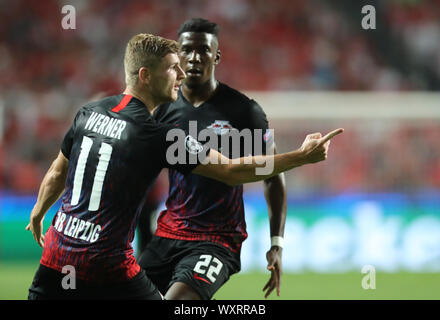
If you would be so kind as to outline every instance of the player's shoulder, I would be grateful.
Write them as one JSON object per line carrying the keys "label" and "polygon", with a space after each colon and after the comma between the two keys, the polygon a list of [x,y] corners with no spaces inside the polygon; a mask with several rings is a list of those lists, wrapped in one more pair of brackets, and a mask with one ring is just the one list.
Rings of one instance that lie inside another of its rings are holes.
{"label": "player's shoulder", "polygon": [[234,104],[238,105],[242,108],[247,108],[247,111],[252,112],[261,112],[263,111],[259,103],[242,92],[236,89],[231,87],[224,83],[220,82],[220,95],[222,98],[234,103]]}
{"label": "player's shoulder", "polygon": [[143,103],[143,102],[134,97],[124,101],[125,94],[120,94],[102,98],[102,99],[86,103],[80,110],[81,111],[87,113],[94,113],[92,112],[103,114],[112,118],[117,118],[126,121],[138,124],[142,124],[146,122],[151,122],[152,118],[147,108]]}
{"label": "player's shoulder", "polygon": [[219,82],[219,91],[220,95],[226,98],[232,99],[246,104],[250,104],[253,100],[243,93],[237,89],[233,88],[226,84],[222,82]]}
{"label": "player's shoulder", "polygon": [[97,100],[89,101],[80,107],[79,111],[84,113],[91,112],[96,112],[108,110],[110,106],[116,106],[118,103],[122,95],[116,95],[112,96],[108,96]]}

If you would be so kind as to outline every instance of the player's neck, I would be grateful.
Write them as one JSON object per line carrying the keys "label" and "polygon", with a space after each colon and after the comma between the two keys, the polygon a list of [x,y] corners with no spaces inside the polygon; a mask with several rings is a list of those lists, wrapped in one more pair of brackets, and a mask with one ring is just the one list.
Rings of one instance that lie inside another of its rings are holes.
{"label": "player's neck", "polygon": [[208,81],[204,83],[197,86],[188,86],[184,83],[181,88],[182,88],[182,93],[185,98],[196,107],[200,106],[202,104],[210,98],[214,93],[219,85],[218,81],[213,78]]}
{"label": "player's neck", "polygon": [[124,90],[123,94],[130,95],[136,98],[144,103],[150,113],[151,115],[156,107],[156,106],[154,103],[153,99],[146,94],[139,93],[136,89],[128,87]]}

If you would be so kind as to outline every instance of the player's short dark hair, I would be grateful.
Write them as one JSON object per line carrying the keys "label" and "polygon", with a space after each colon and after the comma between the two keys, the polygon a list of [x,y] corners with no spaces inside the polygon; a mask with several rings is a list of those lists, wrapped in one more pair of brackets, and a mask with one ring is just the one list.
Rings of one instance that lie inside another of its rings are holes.
{"label": "player's short dark hair", "polygon": [[194,18],[187,20],[182,24],[178,30],[178,36],[179,38],[181,34],[185,32],[200,32],[212,34],[218,37],[219,30],[219,26],[215,23],[205,19],[201,18]]}

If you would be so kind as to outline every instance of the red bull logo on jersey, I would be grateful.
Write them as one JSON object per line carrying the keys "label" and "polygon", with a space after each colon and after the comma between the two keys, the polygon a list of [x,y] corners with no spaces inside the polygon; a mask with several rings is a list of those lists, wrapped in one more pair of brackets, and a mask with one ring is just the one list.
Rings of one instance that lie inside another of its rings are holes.
{"label": "red bull logo on jersey", "polygon": [[215,122],[207,127],[208,129],[212,129],[217,135],[223,135],[229,133],[233,128],[229,121],[221,120],[215,120]]}

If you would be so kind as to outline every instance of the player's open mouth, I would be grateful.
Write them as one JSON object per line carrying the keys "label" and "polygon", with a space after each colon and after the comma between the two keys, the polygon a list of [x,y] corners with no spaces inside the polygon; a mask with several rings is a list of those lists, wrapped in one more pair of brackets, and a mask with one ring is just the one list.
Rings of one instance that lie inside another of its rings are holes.
{"label": "player's open mouth", "polygon": [[202,71],[201,71],[197,69],[193,68],[194,69],[190,69],[186,71],[186,74],[190,76],[198,76],[202,74]]}

